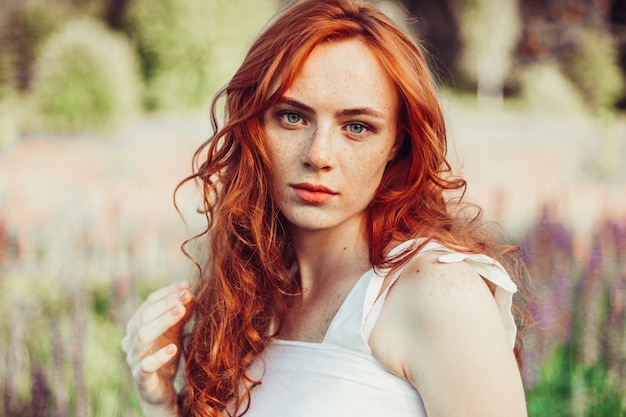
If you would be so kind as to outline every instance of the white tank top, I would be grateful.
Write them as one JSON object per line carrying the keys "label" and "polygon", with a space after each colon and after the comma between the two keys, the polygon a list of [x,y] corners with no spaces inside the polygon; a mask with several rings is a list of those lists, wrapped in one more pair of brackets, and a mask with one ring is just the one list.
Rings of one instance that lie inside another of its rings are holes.
{"label": "white tank top", "polygon": [[[251,366],[249,374],[252,378],[261,380],[261,384],[252,389],[250,407],[245,417],[343,417],[347,416],[372,417],[388,416],[401,417],[421,417],[426,415],[420,395],[410,383],[390,373],[374,358],[367,342],[385,301],[389,287],[378,297],[386,272],[372,269],[360,277],[344,301],[329,327],[322,343],[281,340],[276,339],[270,342],[262,354]],[[517,290],[515,285],[501,265],[488,256],[454,252],[437,243],[430,242],[420,252],[438,250],[447,252],[438,258],[439,262],[448,263],[466,261],[484,278],[496,285],[494,297],[501,314],[512,347],[515,341],[516,327],[511,313],[512,295]],[[389,256],[394,256],[414,245],[419,244],[419,240],[410,240],[391,250]],[[402,268],[391,277],[392,285],[401,273]]]}

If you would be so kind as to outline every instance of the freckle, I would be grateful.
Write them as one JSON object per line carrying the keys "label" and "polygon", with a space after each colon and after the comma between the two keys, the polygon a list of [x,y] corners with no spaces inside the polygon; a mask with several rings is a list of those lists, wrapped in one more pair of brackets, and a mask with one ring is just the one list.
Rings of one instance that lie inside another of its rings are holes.
{"label": "freckle", "polygon": [[418,273],[421,271],[418,269],[414,272]]}

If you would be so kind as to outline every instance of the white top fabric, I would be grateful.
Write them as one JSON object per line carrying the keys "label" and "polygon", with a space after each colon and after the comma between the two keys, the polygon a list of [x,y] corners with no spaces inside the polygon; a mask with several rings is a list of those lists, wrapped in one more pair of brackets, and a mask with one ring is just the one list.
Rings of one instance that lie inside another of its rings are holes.
{"label": "white top fabric", "polygon": [[[347,416],[372,417],[388,416],[401,417],[422,417],[426,415],[420,395],[410,383],[390,373],[374,358],[367,342],[384,304],[390,286],[379,296],[384,278],[388,275],[388,271],[372,269],[359,278],[332,321],[322,342],[316,343],[273,339],[250,368],[249,376],[263,382],[252,390],[250,407],[245,417],[343,417]],[[516,328],[511,312],[512,297],[518,288],[500,264],[488,256],[455,252],[435,242],[430,242],[419,253],[436,250],[447,252],[438,258],[439,262],[448,263],[466,261],[484,278],[496,285],[494,297],[500,311],[512,348],[515,340]],[[389,253],[390,258],[418,244],[420,240],[411,240],[403,243]],[[402,267],[391,278],[392,285],[402,273]]]}

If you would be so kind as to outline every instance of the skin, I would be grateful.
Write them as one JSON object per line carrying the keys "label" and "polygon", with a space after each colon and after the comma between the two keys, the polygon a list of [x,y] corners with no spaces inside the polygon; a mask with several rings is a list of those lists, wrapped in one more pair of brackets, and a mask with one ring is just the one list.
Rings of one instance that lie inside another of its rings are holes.
{"label": "skin", "polygon": [[[357,39],[318,45],[281,100],[264,114],[268,150],[275,169],[274,197],[289,225],[304,292],[300,300],[285,319],[278,338],[320,343],[339,307],[358,278],[370,268],[364,211],[374,194],[387,165],[397,150],[398,95],[393,83],[367,45]],[[422,395],[429,417],[474,416],[526,416],[524,395],[520,376],[490,289],[467,263],[443,264],[436,261],[437,254],[431,252],[415,257],[391,289],[369,342],[374,355],[389,371],[411,383]],[[172,415],[174,394],[172,381],[178,358],[180,327],[194,306],[186,285],[177,284],[158,291],[149,297],[129,323],[123,346],[147,415]]]}
{"label": "skin", "polygon": [[[264,117],[268,148],[275,170],[274,199],[289,222],[304,291],[301,302],[284,323],[280,337],[293,340],[320,341],[338,308],[356,280],[370,268],[368,246],[364,232],[365,220],[364,210],[372,199],[388,162],[393,159],[396,150],[398,97],[392,82],[368,47],[359,40],[320,44],[315,48],[298,75],[281,100],[267,111]],[[323,187],[329,191],[318,199],[305,193],[303,201],[299,188],[310,186]]]}
{"label": "skin", "polygon": [[177,416],[176,394],[174,386],[174,380],[180,356],[182,328],[193,311],[194,302],[190,291],[191,285],[187,282],[179,282],[160,289],[151,294],[130,319],[127,325],[126,334],[122,341],[122,350],[126,355],[126,360],[139,394],[141,408],[147,417]]}
{"label": "skin", "polygon": [[521,377],[490,289],[466,262],[447,264],[436,262],[440,253],[433,252],[424,254],[415,258],[391,289],[369,341],[374,356],[392,373],[410,382],[420,393],[429,417],[460,416],[527,416]]}

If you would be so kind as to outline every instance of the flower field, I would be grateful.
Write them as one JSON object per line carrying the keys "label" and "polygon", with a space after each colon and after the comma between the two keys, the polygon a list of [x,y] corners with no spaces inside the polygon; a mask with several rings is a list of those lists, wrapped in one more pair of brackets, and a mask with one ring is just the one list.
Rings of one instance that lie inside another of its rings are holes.
{"label": "flower field", "polygon": [[[179,245],[193,230],[194,190],[184,189],[178,202],[189,223],[184,224],[172,205],[172,189],[189,172],[192,152],[210,132],[205,115],[147,117],[110,136],[60,135],[29,135],[0,153],[0,338],[0,415],[15,416],[141,416],[119,346],[126,321],[148,292],[169,282],[193,277],[194,268],[179,251]],[[525,333],[525,366],[523,370],[530,416],[626,416],[626,176],[623,172],[625,127],[618,121],[608,127],[590,119],[575,121],[526,111],[506,110],[483,112],[451,99],[445,106],[449,115],[451,139],[450,155],[454,166],[469,180],[468,196],[483,205],[487,217],[498,221],[521,248],[529,269],[534,289],[528,303],[537,324]],[[614,135],[617,152],[606,152],[606,136]]]}

